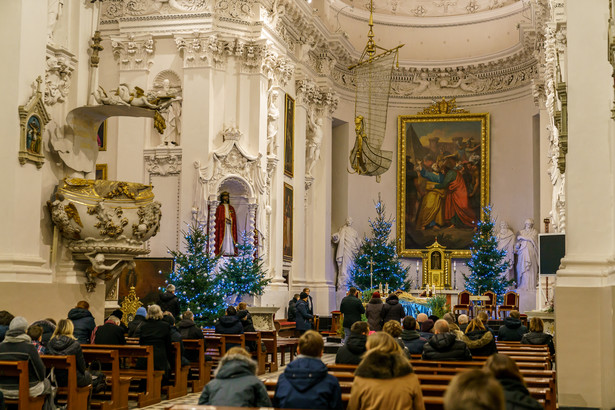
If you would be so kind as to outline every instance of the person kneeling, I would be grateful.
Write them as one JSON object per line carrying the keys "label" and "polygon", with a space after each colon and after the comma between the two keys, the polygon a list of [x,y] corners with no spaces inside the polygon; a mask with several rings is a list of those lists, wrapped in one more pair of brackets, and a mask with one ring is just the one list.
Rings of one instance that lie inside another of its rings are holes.
{"label": "person kneeling", "polygon": [[238,407],[271,407],[271,403],[264,385],[256,376],[257,365],[251,358],[250,354],[244,349],[240,347],[233,347],[224,356],[215,372],[215,378],[204,387],[198,402],[199,405],[206,405]]}

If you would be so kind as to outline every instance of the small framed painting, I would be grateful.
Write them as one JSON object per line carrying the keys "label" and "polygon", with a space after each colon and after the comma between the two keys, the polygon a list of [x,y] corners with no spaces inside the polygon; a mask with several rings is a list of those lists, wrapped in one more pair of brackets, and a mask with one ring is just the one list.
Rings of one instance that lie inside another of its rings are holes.
{"label": "small framed painting", "polygon": [[284,133],[284,174],[292,178],[294,174],[294,130],[295,108],[295,100],[286,93],[285,102],[285,110]]}
{"label": "small framed painting", "polygon": [[283,261],[291,261],[293,256],[293,187],[285,183],[284,186],[283,201],[284,205],[283,236]]}
{"label": "small framed painting", "polygon": [[106,121],[103,121],[100,126],[97,133],[97,142],[99,150],[100,151],[106,151],[107,149],[107,132]]}
{"label": "small framed painting", "polygon": [[96,168],[95,177],[96,180],[107,180],[107,164],[96,164]]}

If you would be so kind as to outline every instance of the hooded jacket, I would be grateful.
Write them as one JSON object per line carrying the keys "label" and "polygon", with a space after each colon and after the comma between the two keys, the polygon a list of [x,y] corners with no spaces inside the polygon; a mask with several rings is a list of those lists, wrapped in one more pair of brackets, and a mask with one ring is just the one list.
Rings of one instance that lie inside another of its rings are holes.
{"label": "hooded jacket", "polygon": [[533,398],[525,386],[519,380],[509,379],[498,379],[504,390],[504,394],[506,402],[506,410],[541,410],[545,408]]}
{"label": "hooded jacket", "polygon": [[352,384],[351,394],[348,409],[374,409],[400,410],[405,409],[424,410],[424,404],[419,381],[406,357],[400,354],[386,354],[375,351],[365,356],[355,373],[355,378]]}
{"label": "hooded jacket", "polygon": [[466,343],[473,356],[482,356],[487,357],[497,352],[497,348],[493,334],[488,330],[480,330],[476,329],[466,334],[461,340]]}
{"label": "hooded jacket", "polygon": [[[29,379],[31,387],[44,380],[46,371],[44,364],[38,353],[36,348],[32,343],[30,337],[22,331],[14,333],[8,330],[4,340],[0,345],[0,360],[5,361],[28,361]],[[10,377],[0,376],[0,388],[10,390],[19,390],[18,379],[14,377]]]}
{"label": "hooded jacket", "polygon": [[163,312],[166,311],[172,313],[175,318],[179,318],[180,314],[179,300],[175,294],[166,290],[162,295],[160,295],[159,301],[159,305]]}
{"label": "hooded jacket", "polygon": [[252,317],[248,310],[240,310],[238,311],[237,312],[237,316],[240,320],[241,323],[243,327],[244,332],[254,332],[256,331],[254,327]]}
{"label": "hooded jacket", "polygon": [[128,324],[128,336],[131,337],[138,337],[138,335],[137,331],[140,327],[145,321],[145,316],[140,315],[136,315],[132,321]]}
{"label": "hooded jacket", "polygon": [[240,320],[237,316],[232,316],[226,315],[221,317],[220,317],[218,321],[215,326],[215,332],[219,334],[244,334],[243,326]]}
{"label": "hooded jacket", "polygon": [[387,299],[382,309],[381,314],[382,319],[384,324],[390,320],[394,320],[400,322],[406,315],[403,306],[399,302],[399,298],[395,295],[390,295]]}
{"label": "hooded jacket", "polygon": [[370,330],[377,331],[382,331],[382,318],[381,314],[384,304],[381,298],[371,298],[366,307],[366,315],[368,323]]}
{"label": "hooded jacket", "polygon": [[34,322],[30,325],[32,326],[36,325],[42,327],[43,329],[42,339],[41,342],[43,346],[47,346],[47,345],[53,334],[56,328],[56,325],[51,322],[47,320],[40,320],[35,322]]}
{"label": "hooded jacket", "polygon": [[288,312],[287,317],[288,321],[293,322],[295,321],[296,317],[296,304],[298,300],[294,298],[289,301],[288,308]]}
{"label": "hooded jacket", "polygon": [[296,330],[308,330],[312,328],[311,324],[308,320],[313,318],[313,316],[310,312],[309,306],[307,301],[299,299],[296,304]]}
{"label": "hooded jacket", "polygon": [[271,407],[271,403],[264,385],[256,376],[256,363],[241,354],[224,356],[215,372],[215,378],[204,387],[198,402],[199,405],[207,405],[237,407]]}
{"label": "hooded jacket", "polygon": [[203,339],[204,337],[202,330],[199,328],[193,320],[183,319],[177,323],[177,327],[181,335],[182,339],[186,340],[187,339]]}
{"label": "hooded jacket", "polygon": [[[77,376],[77,383],[79,387],[86,386],[91,383],[91,377],[88,372],[86,375],[86,363],[82,351],[81,346],[78,341],[71,338],[65,335],[58,335],[50,340],[47,347],[48,354],[53,355],[74,355],[76,360]],[[56,376],[59,385],[67,385],[68,381],[67,370],[56,370]]]}
{"label": "hooded jacket", "polygon": [[529,332],[522,337],[521,344],[546,345],[548,345],[549,349],[551,355],[555,354],[555,351],[553,341],[553,337],[549,334],[542,332]]}
{"label": "hooded jacket", "polygon": [[464,361],[472,359],[472,355],[467,345],[462,341],[457,340],[453,333],[448,332],[436,334],[424,345],[422,357],[423,360],[437,360]]}
{"label": "hooded jacket", "polygon": [[401,334],[400,337],[410,354],[423,354],[423,348],[428,339],[421,336],[417,330],[412,330],[404,329]]}
{"label": "hooded jacket", "polygon": [[524,334],[528,332],[527,327],[523,326],[520,320],[509,316],[504,319],[504,324],[498,330],[498,341],[521,341]]}
{"label": "hooded jacket", "polygon": [[95,321],[90,311],[86,309],[78,308],[72,308],[68,314],[68,318],[72,321],[74,326],[74,330],[73,334],[79,343],[84,344],[89,344],[92,331],[93,331],[96,326]]}
{"label": "hooded jacket", "polygon": [[365,347],[367,336],[362,334],[355,334],[351,333],[345,345],[339,348],[336,355],[335,362],[337,364],[352,364],[356,365],[360,363],[362,356],[366,351],[366,347]]}
{"label": "hooded jacket", "polygon": [[359,299],[354,295],[348,295],[342,299],[340,307],[340,311],[344,316],[344,318],[342,326],[345,328],[349,328],[356,322],[361,320],[361,315],[365,313],[365,309],[360,299]]}
{"label": "hooded jacket", "polygon": [[283,374],[279,376],[273,401],[273,406],[277,408],[323,409],[342,409],[341,390],[338,379],[328,373],[327,366],[318,358],[300,355],[296,359],[287,365]]}

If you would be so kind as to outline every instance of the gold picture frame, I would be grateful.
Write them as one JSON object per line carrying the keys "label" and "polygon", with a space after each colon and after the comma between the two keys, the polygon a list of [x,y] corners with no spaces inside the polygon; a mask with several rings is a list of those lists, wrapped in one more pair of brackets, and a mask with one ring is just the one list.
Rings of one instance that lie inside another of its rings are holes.
{"label": "gold picture frame", "polygon": [[454,102],[447,102],[443,100],[440,104],[446,111],[437,110],[438,104],[418,115],[398,116],[397,216],[397,234],[400,256],[421,258],[424,250],[437,241],[451,252],[451,257],[468,258],[472,255],[469,248],[478,219],[484,217],[480,209],[489,203],[489,113],[470,114],[455,109]]}
{"label": "gold picture frame", "polygon": [[292,186],[284,182],[283,201],[284,206],[283,219],[283,260],[288,262],[293,260],[293,208],[294,204],[293,197],[294,195]]}
{"label": "gold picture frame", "polygon": [[295,111],[295,100],[287,94],[285,94],[284,141],[284,174],[292,178],[294,175],[294,133]]}
{"label": "gold picture frame", "polygon": [[108,168],[107,164],[96,164],[95,180],[107,180],[107,172]]}

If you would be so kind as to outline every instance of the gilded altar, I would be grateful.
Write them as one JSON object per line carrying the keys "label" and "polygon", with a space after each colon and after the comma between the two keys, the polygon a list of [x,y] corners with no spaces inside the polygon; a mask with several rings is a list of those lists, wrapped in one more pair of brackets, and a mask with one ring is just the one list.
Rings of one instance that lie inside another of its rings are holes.
{"label": "gilded altar", "polygon": [[447,250],[445,246],[440,245],[437,240],[420,253],[422,253],[422,265],[423,269],[422,274],[422,289],[433,289],[434,287],[438,290],[451,289],[451,251]]}

